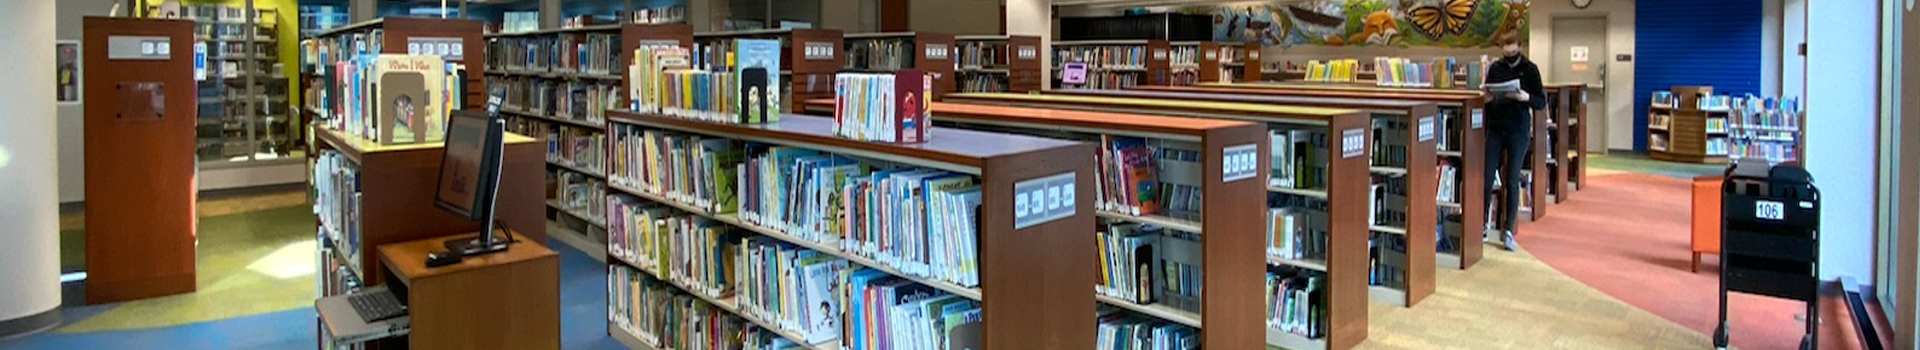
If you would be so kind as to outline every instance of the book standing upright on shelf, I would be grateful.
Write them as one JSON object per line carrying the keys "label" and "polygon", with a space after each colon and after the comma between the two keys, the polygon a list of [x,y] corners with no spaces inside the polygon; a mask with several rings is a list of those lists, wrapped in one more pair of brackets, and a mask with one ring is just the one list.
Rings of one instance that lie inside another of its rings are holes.
{"label": "book standing upright on shelf", "polygon": [[741,95],[740,117],[737,122],[745,124],[771,123],[779,121],[780,115],[778,111],[783,99],[778,87],[782,86],[779,76],[783,52],[779,40],[738,39],[734,41],[735,76],[740,79]]}
{"label": "book standing upright on shelf", "polygon": [[374,87],[378,104],[369,110],[377,113],[375,130],[381,143],[413,143],[438,141],[443,137],[444,111],[442,104],[445,74],[443,63],[439,57],[410,55],[382,54],[376,64],[379,80]]}

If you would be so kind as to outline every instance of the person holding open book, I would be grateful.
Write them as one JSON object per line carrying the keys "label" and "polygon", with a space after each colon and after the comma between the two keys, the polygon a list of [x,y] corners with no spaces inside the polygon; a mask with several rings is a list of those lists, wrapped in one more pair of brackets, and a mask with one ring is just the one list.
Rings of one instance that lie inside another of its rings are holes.
{"label": "person holding open book", "polygon": [[1495,40],[1503,49],[1505,56],[1489,65],[1483,86],[1488,100],[1485,108],[1486,142],[1485,192],[1482,197],[1491,204],[1496,174],[1507,189],[1501,199],[1499,210],[1489,222],[1497,225],[1488,227],[1488,236],[1497,231],[1501,235],[1503,247],[1511,252],[1517,245],[1513,232],[1518,207],[1521,170],[1532,143],[1532,113],[1546,107],[1541,76],[1538,67],[1522,54],[1523,47],[1514,36],[1504,36]]}

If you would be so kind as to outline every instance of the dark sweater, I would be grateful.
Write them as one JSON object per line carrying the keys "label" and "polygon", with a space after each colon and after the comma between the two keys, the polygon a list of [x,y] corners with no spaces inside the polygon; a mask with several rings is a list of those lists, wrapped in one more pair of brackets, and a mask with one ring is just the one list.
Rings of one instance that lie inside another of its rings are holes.
{"label": "dark sweater", "polygon": [[1503,82],[1514,79],[1520,79],[1522,90],[1530,95],[1529,101],[1524,103],[1498,96],[1486,108],[1486,122],[1491,132],[1526,133],[1531,127],[1531,115],[1528,110],[1538,110],[1546,108],[1547,98],[1543,90],[1542,78],[1537,66],[1523,55],[1516,58],[1504,58],[1491,64],[1488,70],[1486,82],[1491,83]]}

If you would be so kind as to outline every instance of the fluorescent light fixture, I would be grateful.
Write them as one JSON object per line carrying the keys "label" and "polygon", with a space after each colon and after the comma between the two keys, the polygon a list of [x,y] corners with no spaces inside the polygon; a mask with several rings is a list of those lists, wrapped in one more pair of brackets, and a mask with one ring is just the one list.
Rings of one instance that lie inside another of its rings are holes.
{"label": "fluorescent light fixture", "polygon": [[87,273],[83,271],[79,272],[74,272],[62,274],[60,277],[61,284],[72,283],[87,280]]}

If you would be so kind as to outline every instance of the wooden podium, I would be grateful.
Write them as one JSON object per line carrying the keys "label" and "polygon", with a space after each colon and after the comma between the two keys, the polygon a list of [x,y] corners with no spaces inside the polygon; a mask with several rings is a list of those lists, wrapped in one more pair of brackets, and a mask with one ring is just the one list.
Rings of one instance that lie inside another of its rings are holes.
{"label": "wooden podium", "polygon": [[193,60],[195,22],[175,20],[87,17],[84,21],[84,65],[90,69],[84,77],[85,108],[85,149],[86,231],[87,304],[127,301],[195,291],[196,196],[195,133],[197,110]]}

